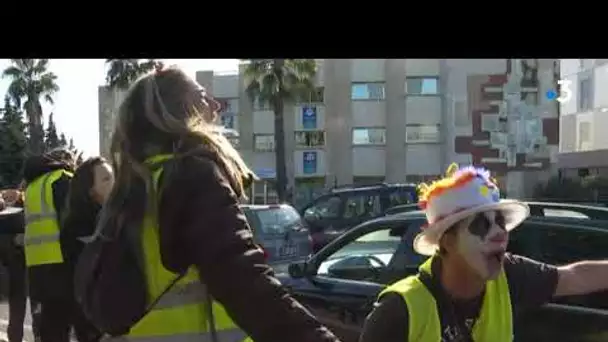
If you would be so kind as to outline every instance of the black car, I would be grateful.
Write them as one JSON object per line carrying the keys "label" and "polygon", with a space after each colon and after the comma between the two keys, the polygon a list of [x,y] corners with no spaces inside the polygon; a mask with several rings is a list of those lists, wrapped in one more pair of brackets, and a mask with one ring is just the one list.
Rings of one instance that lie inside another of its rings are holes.
{"label": "black car", "polygon": [[[531,216],[551,218],[570,219],[581,220],[579,219],[588,220],[608,221],[608,208],[597,206],[576,204],[564,203],[527,201],[525,202],[530,208],[530,212]],[[419,210],[418,203],[394,206],[385,211],[385,215],[394,215],[400,213],[415,211]]]}
{"label": "black car", "polygon": [[[305,262],[290,265],[288,274],[278,274],[279,278],[298,300],[306,306],[344,341],[357,341],[364,321],[380,291],[387,285],[417,272],[417,268],[427,258],[414,252],[412,244],[414,238],[426,220],[422,212],[414,211],[379,218],[366,222],[350,230],[313,255]],[[589,220],[536,217],[530,217],[517,229],[511,233],[509,249],[512,253],[530,257],[536,260],[559,265],[580,260],[608,258],[608,231],[604,222]],[[516,327],[516,341],[562,341],[567,342],[608,341],[608,291],[585,296],[565,297],[543,307],[518,316]]]}
{"label": "black car", "polygon": [[416,184],[393,184],[381,183],[380,184],[353,186],[344,186],[332,189],[327,193],[318,197],[300,209],[300,213],[309,225],[314,252],[318,250],[346,230],[368,220],[384,215],[389,207],[418,202]]}

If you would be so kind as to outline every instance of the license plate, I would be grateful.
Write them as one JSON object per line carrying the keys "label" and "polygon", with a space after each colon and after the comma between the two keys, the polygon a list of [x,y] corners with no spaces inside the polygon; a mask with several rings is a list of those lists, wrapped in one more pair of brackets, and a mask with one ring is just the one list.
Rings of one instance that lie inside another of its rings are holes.
{"label": "license plate", "polygon": [[288,257],[297,255],[297,246],[294,244],[286,243],[279,248],[279,256],[284,257]]}

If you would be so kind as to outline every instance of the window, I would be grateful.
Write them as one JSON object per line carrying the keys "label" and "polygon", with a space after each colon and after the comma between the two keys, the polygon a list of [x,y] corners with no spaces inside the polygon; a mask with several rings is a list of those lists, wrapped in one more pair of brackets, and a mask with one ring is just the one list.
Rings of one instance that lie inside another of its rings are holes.
{"label": "window", "polygon": [[325,131],[300,131],[295,133],[295,137],[296,147],[300,148],[323,147],[325,144]]}
{"label": "window", "polygon": [[315,90],[310,93],[304,93],[298,100],[299,103],[320,103],[324,102],[324,87],[315,87]]}
{"label": "window", "polygon": [[235,115],[225,114],[220,114],[220,121],[222,126],[229,129],[234,129],[235,127]]}
{"label": "window", "polygon": [[301,217],[295,209],[289,206],[277,206],[266,209],[252,210],[252,212],[255,216],[260,226],[254,228],[260,228],[264,234],[284,234],[293,228],[298,226],[302,226]]}
{"label": "window", "polygon": [[579,83],[578,106],[578,111],[586,111],[592,108],[591,99],[592,99],[591,94],[591,78],[580,79]]}
{"label": "window", "polygon": [[259,99],[255,99],[253,105],[253,110],[257,111],[261,111],[272,110],[272,108],[268,102],[266,101],[262,102],[261,103]]}
{"label": "window", "polygon": [[581,121],[580,123],[579,121],[578,134],[578,151],[590,149],[591,147],[591,126],[590,122]]}
{"label": "window", "polygon": [[401,205],[409,204],[417,202],[417,196],[415,188],[398,188],[393,190],[389,194],[389,203],[390,207]]}
{"label": "window", "polygon": [[406,143],[435,143],[440,141],[440,134],[439,125],[406,125]]}
{"label": "window", "polygon": [[227,98],[229,99],[224,99],[222,102],[222,113],[236,113],[238,108],[239,99],[237,98]]}
{"label": "window", "polygon": [[319,264],[317,275],[341,279],[374,281],[378,282],[384,271],[387,271],[389,264],[402,243],[402,236],[403,230],[387,228],[382,228],[363,235],[334,252],[329,257]]}
{"label": "window", "polygon": [[386,129],[382,128],[353,128],[353,134],[352,139],[353,145],[384,145],[386,140],[385,137],[386,133]]}
{"label": "window", "polygon": [[317,87],[315,92],[312,97],[311,102],[320,102],[320,103],[324,102],[324,87]]}
{"label": "window", "polygon": [[346,201],[343,218],[350,219],[355,219],[353,218],[361,219],[372,218],[382,215],[382,210],[380,198],[380,193],[357,193],[350,195]]}
{"label": "window", "polygon": [[406,80],[406,94],[411,95],[439,95],[439,82],[438,78],[434,77],[408,77]]}
{"label": "window", "polygon": [[255,134],[254,137],[254,147],[256,151],[273,151],[274,149],[275,142],[274,141],[274,135],[272,134]]}
{"label": "window", "polygon": [[321,199],[310,207],[305,210],[304,214],[304,218],[309,220],[324,219],[334,219],[339,217],[343,201],[337,196],[330,197]]}
{"label": "window", "polygon": [[351,87],[351,99],[356,100],[369,100],[373,99],[377,100],[381,100],[385,98],[385,83],[353,83]]}

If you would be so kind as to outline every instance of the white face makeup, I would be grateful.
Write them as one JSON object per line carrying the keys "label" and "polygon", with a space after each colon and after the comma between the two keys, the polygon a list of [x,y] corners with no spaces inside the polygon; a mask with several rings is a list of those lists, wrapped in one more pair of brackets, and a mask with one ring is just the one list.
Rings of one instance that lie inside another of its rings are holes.
{"label": "white face makeup", "polygon": [[458,233],[457,237],[458,245],[458,250],[465,260],[471,267],[482,279],[487,280],[496,278],[501,270],[502,264],[508,241],[508,234],[505,229],[505,219],[502,213],[493,211],[478,214],[463,221],[458,228]]}

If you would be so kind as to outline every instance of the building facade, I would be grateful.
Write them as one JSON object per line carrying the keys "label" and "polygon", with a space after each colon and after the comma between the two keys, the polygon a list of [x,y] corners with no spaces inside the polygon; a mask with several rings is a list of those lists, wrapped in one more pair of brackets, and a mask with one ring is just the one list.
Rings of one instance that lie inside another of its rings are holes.
{"label": "building facade", "polygon": [[[558,115],[557,106],[538,95],[555,86],[554,60],[462,59],[332,59],[319,61],[316,83],[319,96],[313,101],[288,105],[285,109],[286,160],[289,181],[298,202],[304,202],[329,187],[336,185],[381,182],[417,182],[438,177],[451,162],[484,165],[499,174],[511,194],[523,196],[527,178],[536,181],[546,173],[557,152]],[[274,179],[274,117],[271,109],[249,99],[245,92],[246,84],[242,69],[232,74],[218,74],[211,71],[199,71],[195,78],[225,105],[220,117],[222,124],[239,132],[237,145],[244,158],[260,177]],[[511,115],[512,104],[506,106],[505,93],[513,93],[528,105],[525,118]],[[526,130],[530,131],[527,139],[521,138]],[[518,134],[510,129],[519,129]]]}
{"label": "building facade", "polygon": [[608,175],[608,135],[603,131],[608,125],[608,94],[602,92],[608,87],[608,59],[560,59],[561,80],[569,81],[569,88],[572,94],[569,100],[561,104],[560,127],[560,145],[558,159],[558,165],[564,176],[574,178],[597,174]]}

